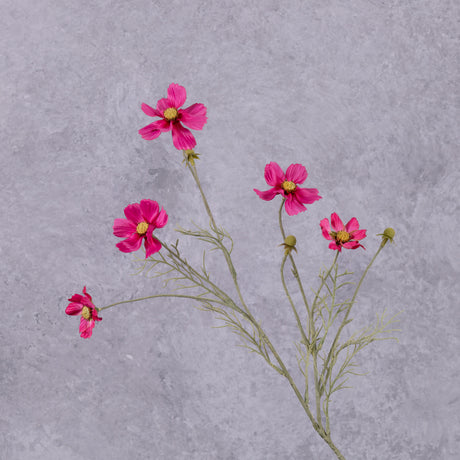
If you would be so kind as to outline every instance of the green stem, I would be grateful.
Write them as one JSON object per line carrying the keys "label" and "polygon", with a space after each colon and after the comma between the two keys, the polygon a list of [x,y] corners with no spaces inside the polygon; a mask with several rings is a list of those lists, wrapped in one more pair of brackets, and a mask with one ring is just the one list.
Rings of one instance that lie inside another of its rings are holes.
{"label": "green stem", "polygon": [[163,294],[158,294],[160,295],[155,295],[129,300],[122,301],[111,304],[100,308],[95,308],[99,311],[110,308],[114,306],[129,303],[141,301],[155,298],[168,297],[181,298],[185,298],[195,300],[202,302],[217,303],[222,303],[212,299],[202,297],[185,295]]}
{"label": "green stem", "polygon": [[[293,273],[298,283],[299,287],[304,303],[306,307],[309,319],[310,325],[310,341],[312,338],[312,323],[311,325],[312,318],[311,311],[309,307],[300,277],[293,257],[291,253],[289,253],[289,258],[293,268]],[[279,224],[282,236],[284,242],[286,236],[282,222],[282,212],[285,199],[283,199],[279,210]]]}
{"label": "green stem", "polygon": [[285,281],[284,272],[284,268],[288,253],[286,253],[283,258],[281,266],[281,280],[287,297],[291,306],[297,322],[298,327],[302,337],[304,344],[308,347],[310,346],[310,342],[306,336],[304,329],[302,325],[294,304],[292,299],[290,295]]}
{"label": "green stem", "polygon": [[[320,379],[321,383],[321,394],[324,389],[327,381],[332,371],[332,366],[328,367],[333,354],[335,350],[341,333],[344,327],[346,326],[349,315],[363,281],[372,265],[382,249],[383,249],[384,245],[380,245],[379,248],[364,271],[356,288],[353,296],[349,304],[344,318],[339,328],[332,344],[326,360],[324,364]],[[326,374],[324,378],[325,372]]]}
{"label": "green stem", "polygon": [[[194,179],[199,190],[207,213],[210,219],[211,223],[211,228],[216,234],[218,228],[207,200],[203,190],[200,182],[195,164],[189,161],[186,161],[187,166],[189,169]],[[237,275],[236,270],[231,259],[230,254],[225,246],[220,241],[220,247],[223,253],[227,263],[227,265],[232,276],[237,293],[241,303],[246,312],[249,313],[249,310],[243,298],[237,279]]]}

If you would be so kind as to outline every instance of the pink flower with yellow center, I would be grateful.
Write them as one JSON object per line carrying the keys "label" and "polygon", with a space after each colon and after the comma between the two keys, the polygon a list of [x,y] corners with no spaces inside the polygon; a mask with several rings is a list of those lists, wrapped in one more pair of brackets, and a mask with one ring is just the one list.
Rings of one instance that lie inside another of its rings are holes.
{"label": "pink flower with yellow center", "polygon": [[295,215],[306,210],[305,204],[310,204],[322,198],[318,193],[318,190],[314,188],[302,188],[297,185],[304,183],[308,175],[306,168],[302,165],[298,164],[291,164],[284,173],[280,166],[275,162],[271,162],[265,166],[265,179],[268,185],[273,187],[266,191],[254,190],[262,200],[271,201],[278,194],[282,195],[285,199],[285,209],[288,215]]}
{"label": "pink flower with yellow center", "polygon": [[73,316],[77,315],[81,315],[79,331],[82,338],[90,338],[96,321],[100,321],[103,319],[99,317],[98,318],[97,309],[93,304],[91,296],[86,291],[86,285],[83,289],[83,295],[75,294],[69,299],[70,302],[66,309],[66,313]]}
{"label": "pink flower with yellow center", "polygon": [[168,216],[162,207],[161,212],[157,202],[149,199],[145,199],[137,203],[131,204],[126,207],[124,211],[126,219],[115,219],[113,227],[113,232],[116,237],[127,238],[116,245],[121,251],[127,253],[137,251],[140,247],[143,240],[146,252],[146,258],[157,252],[162,248],[161,244],[152,234],[155,229],[164,227],[168,220]]}
{"label": "pink flower with yellow center", "polygon": [[333,213],[331,216],[331,227],[327,218],[322,219],[320,223],[323,236],[328,240],[332,240],[328,248],[341,252],[342,247],[349,249],[356,249],[359,247],[365,248],[358,242],[366,237],[366,229],[359,229],[359,225],[358,221],[354,216],[345,226],[337,214]]}
{"label": "pink flower with yellow center", "polygon": [[178,84],[172,83],[168,88],[167,92],[168,96],[159,100],[156,109],[144,103],[140,106],[145,114],[152,117],[159,117],[160,119],[140,129],[139,132],[143,139],[150,140],[156,139],[163,132],[172,131],[173,145],[180,150],[193,149],[196,145],[196,141],[189,129],[185,128],[182,124],[194,130],[201,130],[207,121],[206,113],[207,109],[202,103],[196,103],[185,109],[179,108],[185,103],[186,97],[186,89]]}

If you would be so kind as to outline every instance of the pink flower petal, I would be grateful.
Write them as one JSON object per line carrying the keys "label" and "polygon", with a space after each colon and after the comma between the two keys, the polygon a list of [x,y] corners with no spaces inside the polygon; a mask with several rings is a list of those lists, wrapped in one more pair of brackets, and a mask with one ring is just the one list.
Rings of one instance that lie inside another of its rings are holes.
{"label": "pink flower petal", "polygon": [[350,241],[345,243],[344,242],[343,247],[344,247],[348,249],[356,249],[359,247],[363,247],[364,250],[365,248],[357,241]]}
{"label": "pink flower petal", "polygon": [[320,224],[323,236],[328,240],[331,240],[332,238],[330,235],[330,227],[329,220],[326,218],[325,218],[320,221]]}
{"label": "pink flower petal", "polygon": [[354,240],[360,240],[366,237],[366,229],[362,229],[360,230],[356,230],[350,233],[351,238]]}
{"label": "pink flower petal", "polygon": [[207,109],[204,105],[199,103],[196,103],[187,108],[179,110],[180,117],[180,121],[189,128],[197,130],[202,130],[204,125],[207,121],[206,113]]}
{"label": "pink flower petal", "polygon": [[305,206],[300,203],[296,198],[294,194],[288,194],[285,203],[285,209],[288,215],[292,216],[298,214],[298,213],[306,211],[306,210]]}
{"label": "pink flower petal", "polygon": [[124,213],[127,219],[137,226],[138,223],[143,221],[142,213],[140,207],[139,203],[134,203],[129,205],[124,209]]}
{"label": "pink flower petal", "polygon": [[333,250],[339,250],[337,251],[341,252],[341,246],[336,244],[335,240],[334,242],[333,240],[330,244],[329,242],[329,248]]}
{"label": "pink flower petal", "polygon": [[296,184],[302,184],[306,179],[308,175],[306,169],[303,165],[299,164],[292,164],[287,168],[285,177],[287,181],[291,181],[295,183]]}
{"label": "pink flower petal", "polygon": [[322,198],[318,193],[318,190],[314,188],[301,188],[297,187],[294,193],[299,202],[306,204],[311,204],[316,201]]}
{"label": "pink flower petal", "polygon": [[173,143],[176,149],[183,150],[188,149],[192,149],[196,146],[196,141],[194,137],[190,131],[182,126],[179,122],[172,123],[172,133]]}
{"label": "pink flower petal", "polygon": [[141,108],[144,113],[149,116],[154,117],[154,116],[161,117],[164,115],[156,109],[155,109],[144,103],[142,103]]}
{"label": "pink flower petal", "polygon": [[268,185],[275,186],[280,185],[285,179],[284,173],[279,165],[275,162],[271,162],[265,166],[264,175],[266,181]]}
{"label": "pink flower petal", "polygon": [[146,222],[151,223],[154,221],[158,214],[159,210],[159,206],[157,202],[152,200],[146,199],[140,201],[140,207],[143,218]]}
{"label": "pink flower petal", "polygon": [[165,210],[162,208],[155,221],[154,224],[156,228],[161,228],[165,226],[168,220],[168,216]]}
{"label": "pink flower petal", "polygon": [[126,238],[136,231],[136,226],[137,225],[132,222],[125,219],[115,219],[113,227],[113,234],[118,237],[121,237]]}
{"label": "pink flower petal", "polygon": [[266,191],[260,191],[256,189],[254,189],[254,190],[260,198],[266,201],[269,201],[273,199],[276,195],[280,193],[280,192],[275,189],[277,188],[273,188]]}
{"label": "pink flower petal", "polygon": [[144,245],[146,250],[146,258],[150,257],[153,254],[159,251],[162,247],[161,243],[155,238],[151,235],[153,234],[151,233],[146,236]]}
{"label": "pink flower petal", "polygon": [[128,238],[116,244],[116,247],[122,252],[127,253],[137,251],[140,247],[141,246],[143,237],[138,234],[139,233],[135,233]]}
{"label": "pink flower petal", "polygon": [[167,98],[161,98],[157,103],[157,109],[161,114],[162,118],[165,110],[172,107],[175,107],[171,100]]}
{"label": "pink flower petal", "polygon": [[337,214],[334,212],[335,213],[331,214],[331,225],[334,231],[338,232],[339,231],[344,231],[344,227],[343,223]]}
{"label": "pink flower petal", "polygon": [[79,294],[75,294],[69,299],[67,299],[71,302],[78,303],[82,304],[81,303],[84,301],[85,297]]}
{"label": "pink flower petal", "polygon": [[172,105],[170,106],[177,108],[181,107],[185,102],[186,98],[186,91],[184,87],[174,83],[171,83],[168,88],[167,92],[168,94],[168,98]]}
{"label": "pink flower petal", "polygon": [[162,119],[154,122],[142,128],[138,131],[142,138],[148,140],[152,140],[156,138],[163,132],[170,131],[171,125],[167,120]]}
{"label": "pink flower petal", "polygon": [[80,314],[83,308],[83,305],[80,303],[71,302],[67,307],[65,311],[67,313],[66,314],[74,316]]}
{"label": "pink flower petal", "polygon": [[348,233],[350,233],[354,231],[359,229],[359,225],[358,220],[354,217],[346,224],[345,228]]}
{"label": "pink flower petal", "polygon": [[95,322],[91,320],[91,321],[86,320],[85,318],[81,317],[79,329],[80,334],[82,338],[90,338],[92,334],[92,330],[95,326]]}

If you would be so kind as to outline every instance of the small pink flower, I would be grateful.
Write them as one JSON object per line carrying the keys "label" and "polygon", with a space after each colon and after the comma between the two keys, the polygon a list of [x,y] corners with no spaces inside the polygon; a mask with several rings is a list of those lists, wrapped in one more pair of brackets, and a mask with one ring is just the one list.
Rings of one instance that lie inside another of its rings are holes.
{"label": "small pink flower", "polygon": [[81,314],[81,317],[79,331],[82,338],[90,338],[96,321],[101,321],[103,318],[98,317],[97,310],[93,303],[90,295],[86,291],[86,285],[83,289],[83,295],[75,294],[69,299],[70,303],[66,309],[66,313],[73,316]]}
{"label": "small pink flower", "polygon": [[328,219],[324,218],[320,223],[323,236],[328,240],[332,240],[328,248],[341,252],[342,247],[349,249],[355,249],[359,247],[365,248],[358,242],[366,237],[366,229],[359,229],[359,225],[358,221],[354,216],[345,226],[337,214],[333,213],[331,216],[331,221],[332,231],[331,231]]}
{"label": "small pink flower", "polygon": [[306,180],[308,174],[305,167],[299,164],[291,164],[287,169],[285,174],[276,162],[271,162],[265,166],[265,179],[268,185],[273,187],[266,191],[254,190],[262,200],[271,201],[278,194],[282,195],[285,199],[285,209],[288,215],[295,215],[306,210],[305,204],[310,204],[322,198],[318,194],[318,190],[314,188],[301,188],[296,185],[301,184]]}
{"label": "small pink flower", "polygon": [[185,88],[175,83],[171,83],[167,91],[168,97],[160,99],[157,103],[157,108],[155,109],[144,103],[140,106],[145,114],[152,117],[158,117],[162,118],[138,130],[143,139],[150,140],[156,139],[163,132],[172,131],[173,144],[178,150],[192,149],[196,146],[196,141],[189,129],[182,127],[182,123],[189,128],[201,131],[207,120],[206,113],[207,109],[202,103],[196,103],[185,109],[179,109],[185,103],[186,97],[186,92]]}
{"label": "small pink flower", "polygon": [[140,248],[143,239],[147,258],[161,249],[161,244],[152,234],[155,229],[164,227],[168,220],[168,216],[163,208],[159,211],[159,206],[157,202],[149,199],[145,199],[137,203],[131,204],[126,207],[124,212],[127,219],[115,219],[113,227],[113,232],[116,237],[127,238],[115,245],[122,251],[126,253],[136,251]]}

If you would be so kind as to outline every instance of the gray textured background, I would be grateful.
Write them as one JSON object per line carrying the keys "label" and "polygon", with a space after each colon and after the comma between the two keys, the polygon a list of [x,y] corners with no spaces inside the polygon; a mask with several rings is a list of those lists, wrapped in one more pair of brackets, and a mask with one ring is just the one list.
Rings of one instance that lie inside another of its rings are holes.
{"label": "gray textured background", "polygon": [[[289,385],[257,356],[237,347],[239,340],[230,330],[211,328],[220,324],[211,314],[200,312],[184,301],[157,301],[106,310],[89,341],[78,336],[78,320],[65,315],[66,299],[86,285],[97,305],[161,292],[161,282],[133,276],[135,256],[118,252],[111,226],[127,204],[147,197],[159,201],[170,215],[169,225],[158,233],[166,241],[175,239],[174,226],[207,222],[196,189],[167,133],[153,141],[143,141],[136,131],[151,120],[140,111],[141,101],[154,105],[173,81],[188,88],[187,105],[200,101],[208,107],[208,124],[197,134],[200,175],[217,220],[236,239],[235,261],[246,298],[294,373],[296,368],[293,340],[298,333],[278,278],[281,255],[276,203],[259,200],[252,188],[266,189],[262,167],[271,160],[285,168],[296,161],[308,167],[307,187],[317,187],[324,199],[310,206],[307,213],[286,219],[287,230],[298,236],[298,261],[307,286],[316,284],[318,269],[333,256],[320,232],[318,221],[336,211],[346,220],[355,215],[367,230],[366,249],[342,254],[348,268],[361,271],[380,243],[375,235],[391,224],[396,230],[396,244],[385,249],[365,283],[354,314],[357,326],[366,324],[387,306],[391,314],[402,309],[400,342],[380,342],[364,350],[359,360],[368,376],[353,378],[354,389],[339,393],[332,405],[332,436],[347,459],[453,460],[459,450],[459,353],[458,144],[458,2],[436,0],[197,1],[19,0],[1,2],[1,210],[3,234],[0,245],[2,286],[0,456],[2,460],[162,459],[325,460],[336,458],[312,428]],[[217,257],[213,269],[218,282],[231,291],[230,279]],[[200,256],[199,249],[183,238],[183,249],[191,261]]]}

